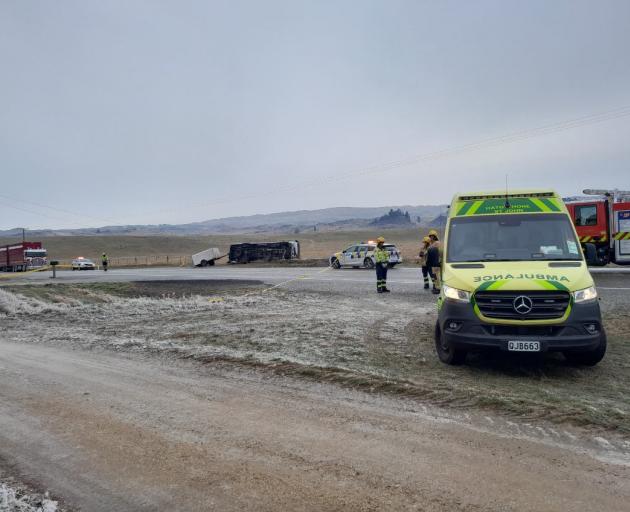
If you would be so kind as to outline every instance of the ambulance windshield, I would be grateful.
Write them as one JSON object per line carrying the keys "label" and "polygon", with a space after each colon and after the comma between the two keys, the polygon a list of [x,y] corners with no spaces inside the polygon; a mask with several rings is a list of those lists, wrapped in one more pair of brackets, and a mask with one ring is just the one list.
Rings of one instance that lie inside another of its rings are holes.
{"label": "ambulance windshield", "polygon": [[450,221],[447,249],[447,262],[519,261],[582,260],[582,255],[569,218],[566,214],[509,214],[507,215],[488,215],[453,217]]}

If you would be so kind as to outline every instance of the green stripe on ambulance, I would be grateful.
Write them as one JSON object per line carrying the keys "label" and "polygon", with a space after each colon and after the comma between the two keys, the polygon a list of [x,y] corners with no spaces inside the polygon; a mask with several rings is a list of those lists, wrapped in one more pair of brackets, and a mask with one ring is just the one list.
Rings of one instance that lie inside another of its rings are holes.
{"label": "green stripe on ambulance", "polygon": [[487,215],[494,214],[538,213],[558,213],[562,211],[557,199],[553,198],[509,198],[509,208],[506,208],[506,199],[469,200],[461,202],[456,214],[458,216]]}

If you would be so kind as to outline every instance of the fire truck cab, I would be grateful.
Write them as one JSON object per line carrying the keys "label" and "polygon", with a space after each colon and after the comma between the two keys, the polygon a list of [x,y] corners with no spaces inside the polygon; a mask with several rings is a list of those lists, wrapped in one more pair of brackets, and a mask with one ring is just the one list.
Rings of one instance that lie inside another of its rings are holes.
{"label": "fire truck cab", "polygon": [[573,200],[566,203],[567,208],[576,228],[580,242],[585,253],[587,252],[587,244],[593,244],[597,253],[598,265],[605,265],[611,262],[621,265],[630,265],[630,192],[615,190],[590,190],[584,190],[585,194],[595,196],[591,199],[586,199]]}

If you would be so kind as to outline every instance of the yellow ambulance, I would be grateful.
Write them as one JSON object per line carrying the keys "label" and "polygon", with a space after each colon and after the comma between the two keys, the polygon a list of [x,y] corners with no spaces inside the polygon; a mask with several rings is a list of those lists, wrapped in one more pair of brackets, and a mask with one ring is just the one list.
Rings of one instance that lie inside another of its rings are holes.
{"label": "yellow ambulance", "polygon": [[[435,329],[436,351],[441,361],[448,364],[462,364],[469,351],[492,349],[513,352],[540,352],[561,351],[568,360],[577,364],[595,365],[604,357],[606,350],[606,335],[602,322],[597,293],[571,219],[561,198],[553,190],[523,190],[506,193],[490,192],[457,194],[450,205],[442,257],[442,286],[438,301],[438,319]],[[595,248],[586,247],[588,258],[596,258]]]}

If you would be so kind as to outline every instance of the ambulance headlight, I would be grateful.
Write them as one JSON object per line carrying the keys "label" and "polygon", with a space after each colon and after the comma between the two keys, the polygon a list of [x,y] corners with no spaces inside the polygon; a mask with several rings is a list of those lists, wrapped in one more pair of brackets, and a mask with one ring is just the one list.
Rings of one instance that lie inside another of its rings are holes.
{"label": "ambulance headlight", "polygon": [[447,299],[459,302],[470,302],[470,292],[468,292],[451,287],[444,284],[442,287],[443,294]]}
{"label": "ambulance headlight", "polygon": [[573,292],[574,303],[582,303],[592,301],[598,298],[597,292],[594,286],[588,288],[580,290]]}

